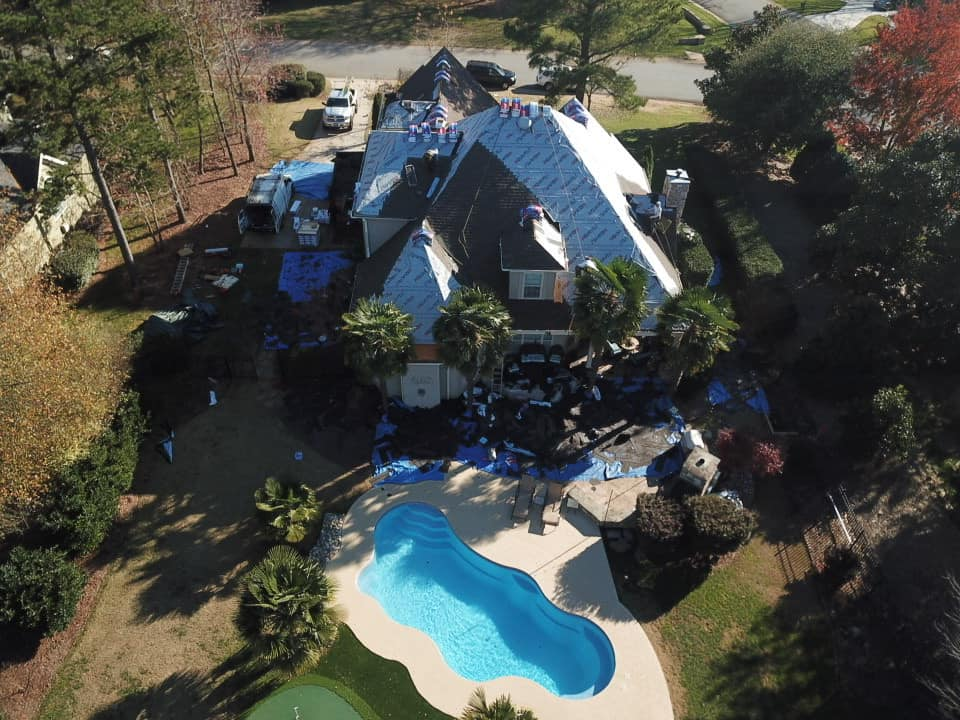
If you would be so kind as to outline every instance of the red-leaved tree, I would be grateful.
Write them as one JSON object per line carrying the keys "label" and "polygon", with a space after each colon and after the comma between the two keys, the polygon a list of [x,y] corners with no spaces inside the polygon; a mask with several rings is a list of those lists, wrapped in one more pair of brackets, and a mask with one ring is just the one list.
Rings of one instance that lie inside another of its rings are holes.
{"label": "red-leaved tree", "polygon": [[879,27],[877,39],[858,59],[852,80],[854,97],[833,128],[841,142],[856,151],[868,154],[884,154],[893,148],[908,145],[919,135],[930,129],[960,125],[960,3],[941,0],[928,0],[925,4],[900,10],[893,18],[893,25]]}
{"label": "red-leaved tree", "polygon": [[784,466],[784,458],[781,449],[774,443],[762,442],[745,433],[739,432],[731,428],[723,428],[718,433],[715,449],[725,468],[731,471],[747,472],[762,478],[766,478],[781,474]]}

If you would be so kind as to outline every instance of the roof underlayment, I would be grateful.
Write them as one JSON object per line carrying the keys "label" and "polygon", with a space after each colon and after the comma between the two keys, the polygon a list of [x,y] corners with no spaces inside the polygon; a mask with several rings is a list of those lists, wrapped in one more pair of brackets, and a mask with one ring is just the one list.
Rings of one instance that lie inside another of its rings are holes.
{"label": "roof underlayment", "polygon": [[[646,194],[652,190],[645,172],[624,147],[585,110],[578,111],[579,122],[557,111],[523,117],[502,117],[498,105],[468,117],[457,123],[458,142],[438,140],[437,134],[417,135],[414,143],[407,131],[382,129],[371,134],[353,209],[356,217],[399,217],[389,200],[392,190],[407,182],[403,166],[433,147],[449,168],[434,184],[426,216],[430,218],[441,205],[459,207],[464,217],[448,224],[475,227],[481,221],[490,243],[497,243],[520,218],[511,213],[491,213],[485,204],[485,215],[478,222],[476,203],[489,179],[477,169],[476,153],[469,152],[477,145],[501,163],[523,194],[530,195],[560,227],[562,243],[549,239],[543,249],[572,271],[588,257],[608,262],[617,257],[628,257],[646,269],[650,277],[648,300],[652,308],[680,290],[679,274],[654,239],[644,232],[632,218],[626,194]],[[451,256],[453,237],[442,237],[431,247],[405,246],[384,284],[383,295],[416,316],[418,342],[424,341],[441,305],[457,282],[476,282],[469,257]],[[457,176],[462,165],[471,178]],[[437,269],[431,262],[431,256],[440,263]]]}

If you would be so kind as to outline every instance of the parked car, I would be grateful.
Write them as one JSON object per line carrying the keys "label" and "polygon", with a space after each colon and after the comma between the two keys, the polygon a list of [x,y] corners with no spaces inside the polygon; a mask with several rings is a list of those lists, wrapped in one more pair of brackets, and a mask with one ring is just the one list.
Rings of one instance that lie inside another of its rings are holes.
{"label": "parked car", "polygon": [[572,76],[573,68],[566,65],[554,65],[556,66],[543,67],[539,68],[535,83],[549,93],[557,86],[557,77],[566,75],[570,78],[566,80],[564,87],[560,88],[563,92],[572,92],[576,89],[575,84],[572,80]]}
{"label": "parked car", "polygon": [[466,65],[467,71],[479,82],[486,87],[493,87],[503,89],[507,89],[516,84],[517,80],[516,73],[503,68],[497,64],[492,62],[476,60],[469,60]]}
{"label": "parked car", "polygon": [[322,118],[323,127],[331,129],[343,129],[348,130],[352,129],[354,117],[357,112],[356,94],[353,89],[346,87],[334,90],[327,99]]}
{"label": "parked car", "polygon": [[895,0],[874,0],[873,5],[873,10],[884,11],[888,11],[896,9],[896,4]]}
{"label": "parked car", "polygon": [[245,203],[238,216],[238,226],[241,234],[249,230],[279,233],[294,192],[294,184],[291,176],[274,173],[264,173],[256,176],[252,181]]}

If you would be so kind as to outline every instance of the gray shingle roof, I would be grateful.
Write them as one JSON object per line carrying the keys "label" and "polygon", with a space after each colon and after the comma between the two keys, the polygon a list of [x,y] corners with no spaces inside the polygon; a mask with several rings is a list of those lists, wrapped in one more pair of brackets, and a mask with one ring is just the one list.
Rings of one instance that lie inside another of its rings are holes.
{"label": "gray shingle roof", "polygon": [[[476,80],[447,48],[443,48],[408,78],[397,91],[398,97],[403,100],[438,100],[448,108],[450,121],[458,120],[497,105],[496,100]],[[435,94],[437,85],[435,77],[440,60],[446,60],[449,65],[448,72],[451,80],[440,83],[439,95]]]}

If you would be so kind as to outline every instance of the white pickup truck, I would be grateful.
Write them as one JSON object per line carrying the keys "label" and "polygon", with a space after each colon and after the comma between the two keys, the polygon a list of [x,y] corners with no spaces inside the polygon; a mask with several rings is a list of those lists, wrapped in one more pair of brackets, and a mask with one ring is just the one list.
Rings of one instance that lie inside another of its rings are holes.
{"label": "white pickup truck", "polygon": [[357,112],[356,91],[348,86],[344,86],[333,91],[327,99],[322,117],[323,127],[330,129],[352,130],[354,118]]}

